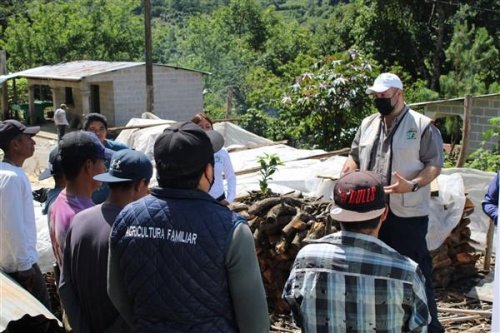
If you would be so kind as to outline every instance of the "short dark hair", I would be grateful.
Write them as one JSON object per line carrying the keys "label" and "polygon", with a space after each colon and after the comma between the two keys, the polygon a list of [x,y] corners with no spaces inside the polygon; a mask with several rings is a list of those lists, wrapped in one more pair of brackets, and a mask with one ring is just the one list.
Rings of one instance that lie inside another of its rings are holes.
{"label": "short dark hair", "polygon": [[20,133],[11,138],[12,139],[1,141],[0,144],[0,150],[1,148],[4,152],[5,156],[9,153],[10,143],[14,141],[17,141],[22,138],[23,134],[21,133]]}
{"label": "short dark hair", "polygon": [[[163,188],[191,189],[197,188],[200,180],[204,172],[206,165],[201,169],[190,174],[172,177],[172,172],[166,164],[160,161],[156,161],[157,174],[157,178],[159,186]],[[211,165],[214,166],[214,161],[212,157]]]}
{"label": "short dark hair", "polygon": [[77,178],[82,168],[85,164],[87,160],[91,160],[94,164],[99,158],[92,158],[85,154],[80,154],[76,153],[61,159],[61,165],[63,173],[66,178],[66,180],[71,181]]}
{"label": "short dark hair", "polygon": [[149,184],[149,179],[142,178],[144,179],[132,180],[134,181],[115,182],[111,182],[107,183],[110,189],[112,190],[119,189],[123,190],[127,190],[133,187],[135,184],[144,180],[146,181],[146,184]]}
{"label": "short dark hair", "polygon": [[359,232],[359,231],[364,229],[371,230],[375,229],[381,222],[381,216],[372,219],[364,221],[354,222],[339,222],[343,230],[348,231],[355,232]]}
{"label": "short dark hair", "polygon": [[98,121],[104,124],[104,125],[107,131],[108,127],[108,124],[107,119],[104,115],[97,113],[90,113],[85,116],[83,124],[83,129],[87,132],[90,125],[91,122]]}
{"label": "short dark hair", "polygon": [[94,133],[83,131],[75,131],[67,134],[59,141],[59,152],[62,171],[68,181],[74,180],[79,174],[81,169],[88,160],[91,160],[94,164],[98,159],[107,160],[111,155],[111,151],[105,148],[100,142]]}

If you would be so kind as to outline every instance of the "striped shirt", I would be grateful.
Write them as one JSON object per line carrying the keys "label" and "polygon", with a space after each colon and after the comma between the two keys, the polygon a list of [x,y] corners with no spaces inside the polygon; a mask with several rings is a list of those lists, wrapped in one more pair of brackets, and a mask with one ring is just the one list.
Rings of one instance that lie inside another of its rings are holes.
{"label": "striped shirt", "polygon": [[324,237],[306,246],[298,253],[289,278],[285,285],[283,296],[290,306],[295,320],[305,333],[314,332],[427,332],[427,325],[430,320],[426,299],[424,278],[416,263],[410,259],[400,254],[375,237],[353,232],[342,231]]}

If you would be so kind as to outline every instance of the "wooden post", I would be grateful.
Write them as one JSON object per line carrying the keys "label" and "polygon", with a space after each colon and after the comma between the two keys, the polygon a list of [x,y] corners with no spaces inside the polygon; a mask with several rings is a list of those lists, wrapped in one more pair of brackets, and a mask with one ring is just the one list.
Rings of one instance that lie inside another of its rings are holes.
{"label": "wooden post", "polygon": [[[2,96],[2,105],[3,119],[9,119],[8,95],[7,80],[1,84],[2,90],[1,94]],[[4,50],[0,50],[0,75],[6,75],[7,73],[6,58],[6,53]]]}
{"label": "wooden post", "polygon": [[146,111],[154,114],[154,95],[153,76],[152,53],[152,48],[151,25],[151,5],[150,0],[144,0],[144,14],[145,36],[145,46],[146,68]]}
{"label": "wooden post", "polygon": [[486,271],[490,271],[491,260],[493,245],[494,232],[495,228],[494,224],[492,220],[489,220],[489,225],[486,238],[486,244],[485,251],[484,264],[483,269]]}
{"label": "wooden post", "polygon": [[461,142],[462,144],[459,156],[456,163],[457,168],[463,167],[466,159],[469,145],[470,125],[470,118],[472,106],[472,95],[466,95],[464,99],[464,114],[462,134],[462,138]]}

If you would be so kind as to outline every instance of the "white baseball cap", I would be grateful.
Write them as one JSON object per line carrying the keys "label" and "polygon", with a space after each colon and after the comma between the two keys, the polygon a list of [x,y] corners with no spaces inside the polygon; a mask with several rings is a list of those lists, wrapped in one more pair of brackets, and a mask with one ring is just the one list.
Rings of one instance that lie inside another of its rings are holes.
{"label": "white baseball cap", "polygon": [[396,88],[401,90],[403,89],[403,85],[400,79],[397,75],[390,73],[381,73],[376,79],[373,85],[365,90],[367,94],[377,93],[381,93],[391,88]]}

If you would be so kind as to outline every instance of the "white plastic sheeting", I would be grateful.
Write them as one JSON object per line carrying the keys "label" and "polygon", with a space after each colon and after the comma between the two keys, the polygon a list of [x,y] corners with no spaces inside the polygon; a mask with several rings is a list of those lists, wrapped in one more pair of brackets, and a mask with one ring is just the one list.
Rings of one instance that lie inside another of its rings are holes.
{"label": "white plastic sheeting", "polygon": [[[277,154],[284,163],[273,176],[269,183],[271,190],[278,193],[285,193],[297,190],[307,195],[331,200],[334,183],[334,179],[338,178],[346,157],[336,156],[324,159],[309,158],[325,152],[321,150],[302,150],[280,144],[276,145],[262,146],[273,142],[246,131],[231,123],[216,123],[214,128],[225,136],[226,147],[248,147],[229,153],[237,176],[237,194],[244,195],[247,191],[258,190],[260,177],[258,170],[257,158],[265,153],[270,154]],[[471,237],[474,241],[473,245],[483,250],[489,221],[480,206],[488,185],[495,174],[469,169],[444,169],[438,178],[439,190],[439,197],[431,197],[431,203],[428,242],[429,249],[435,249],[446,239],[450,232],[458,223],[462,214],[465,200],[464,190],[475,205],[475,210],[471,217]],[[154,140],[167,127],[176,122],[159,119],[132,119],[127,126],[135,126],[141,124],[160,124],[162,125],[140,129],[123,130],[117,140],[146,153],[152,160]],[[42,270],[50,269],[53,261],[52,251],[47,230],[46,216],[42,216],[40,204],[35,203],[39,236],[38,248]],[[36,169],[43,169],[42,159],[36,159]],[[156,185],[155,173],[151,181],[152,186]],[[47,156],[49,152],[44,152],[42,156]],[[32,187],[36,189],[41,185]]]}

